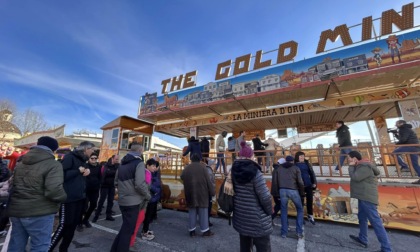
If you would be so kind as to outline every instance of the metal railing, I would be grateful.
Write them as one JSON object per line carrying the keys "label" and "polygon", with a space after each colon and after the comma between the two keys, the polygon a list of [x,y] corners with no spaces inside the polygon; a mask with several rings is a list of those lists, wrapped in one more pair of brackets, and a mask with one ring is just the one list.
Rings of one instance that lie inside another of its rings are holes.
{"label": "metal railing", "polygon": [[[419,155],[420,153],[420,145],[383,145],[379,146],[365,146],[351,147],[352,150],[359,151],[364,159],[367,159],[376,164],[381,171],[381,178],[385,178],[403,180],[416,178],[419,176],[416,172],[411,161],[410,155]],[[293,148],[292,150],[279,148],[275,152],[273,156],[267,156],[268,151],[255,151],[254,160],[258,162],[258,154],[261,154],[261,167],[263,172],[267,175],[271,175],[273,167],[272,164],[277,162],[278,159],[289,155],[293,156],[298,151],[304,151],[305,157],[311,164],[317,177],[324,177],[329,178],[333,177],[340,178],[349,178],[347,158],[345,160],[342,167],[339,163],[340,155],[340,148],[332,148],[301,149]],[[172,176],[176,179],[179,177],[183,169],[189,162],[189,155],[183,158],[182,154],[172,154],[160,158],[161,171],[162,175],[167,175]],[[406,152],[398,153],[402,158],[407,165],[409,170],[401,170],[401,166],[397,163],[397,154],[393,153],[396,148],[403,146],[414,146],[418,147],[419,151],[415,152]],[[209,158],[214,160],[213,169],[215,169],[218,160],[221,163],[221,158],[216,158],[217,154],[224,154],[224,160],[228,171],[232,164],[233,157],[235,153],[227,152],[209,152]],[[220,164],[216,174],[224,175],[223,170]],[[339,168],[338,172],[335,171],[337,164]]]}

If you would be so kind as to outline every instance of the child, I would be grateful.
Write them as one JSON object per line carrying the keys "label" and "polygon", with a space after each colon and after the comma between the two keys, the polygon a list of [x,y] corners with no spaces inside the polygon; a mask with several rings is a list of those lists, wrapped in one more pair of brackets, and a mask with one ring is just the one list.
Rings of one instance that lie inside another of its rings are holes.
{"label": "child", "polygon": [[[130,243],[130,247],[134,246],[136,236],[139,228],[145,219],[145,214],[146,210],[144,207],[146,206],[143,206],[138,215],[136,226],[134,232],[131,237]],[[145,182],[150,186],[152,178],[152,173],[156,168],[156,162],[154,159],[150,159],[146,161],[145,178]],[[151,234],[146,234],[144,237],[142,234],[142,239],[149,240],[153,240],[155,235]]]}
{"label": "child", "polygon": [[158,169],[159,164],[156,160],[156,165],[154,166],[147,166],[147,169],[151,172],[152,180],[150,190],[151,198],[147,206],[145,217],[143,225],[142,235],[142,239],[148,240],[149,235],[154,237],[153,231],[149,230],[149,226],[152,221],[154,215],[157,210],[157,205],[160,199],[161,191],[161,183],[159,178]]}

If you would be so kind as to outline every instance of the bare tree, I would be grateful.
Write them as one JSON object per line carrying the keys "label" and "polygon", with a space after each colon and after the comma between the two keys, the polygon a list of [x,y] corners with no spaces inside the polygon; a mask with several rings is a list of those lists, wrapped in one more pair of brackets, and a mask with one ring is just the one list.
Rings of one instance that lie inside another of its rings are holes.
{"label": "bare tree", "polygon": [[25,136],[31,133],[39,131],[47,130],[50,128],[49,127],[44,118],[43,114],[40,113],[29,108],[22,113],[17,115],[13,121],[17,127],[21,130],[22,136]]}
{"label": "bare tree", "polygon": [[0,100],[0,112],[4,111],[5,110],[10,110],[8,111],[12,112],[12,114],[16,112],[16,105],[11,101],[7,99],[4,99]]}

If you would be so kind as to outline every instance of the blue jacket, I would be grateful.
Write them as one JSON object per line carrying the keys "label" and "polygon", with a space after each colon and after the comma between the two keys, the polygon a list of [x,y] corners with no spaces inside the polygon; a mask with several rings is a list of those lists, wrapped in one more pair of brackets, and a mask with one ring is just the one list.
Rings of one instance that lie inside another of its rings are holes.
{"label": "blue jacket", "polygon": [[296,162],[295,165],[299,168],[301,172],[301,176],[305,187],[312,186],[312,185],[317,183],[315,174],[312,167],[306,159],[304,163]]}
{"label": "blue jacket", "polygon": [[159,176],[159,172],[157,171],[153,173],[152,174],[152,180],[150,189],[151,197],[150,202],[152,203],[159,202],[161,197],[161,182]]}
{"label": "blue jacket", "polygon": [[190,159],[194,152],[195,153],[199,154],[200,160],[202,159],[201,147],[199,141],[197,140],[192,140],[188,142],[190,143],[189,144],[187,149],[183,154],[183,156],[186,156],[189,152],[190,154]]}

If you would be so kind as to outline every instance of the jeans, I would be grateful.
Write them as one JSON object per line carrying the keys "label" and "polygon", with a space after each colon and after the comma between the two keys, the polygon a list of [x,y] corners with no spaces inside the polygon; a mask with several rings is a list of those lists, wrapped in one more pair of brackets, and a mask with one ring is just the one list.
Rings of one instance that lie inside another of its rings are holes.
{"label": "jeans", "polygon": [[274,160],[275,151],[270,151],[266,152],[266,167],[268,171],[270,167],[270,163],[272,165],[274,164],[273,160],[274,162],[273,158]]}
{"label": "jeans", "polygon": [[288,202],[289,198],[294,204],[297,212],[296,221],[296,232],[299,236],[303,234],[303,209],[300,195],[299,194],[298,190],[289,189],[285,189],[281,188],[279,191],[280,195],[281,205],[281,234],[282,236],[286,236],[288,232]]}
{"label": "jeans", "polygon": [[227,171],[226,173],[226,167],[224,159],[224,154],[222,153],[217,153],[217,158],[216,171],[218,170],[220,163],[221,163],[223,167],[223,171],[226,175]]}
{"label": "jeans", "polygon": [[[418,147],[414,146],[402,146],[397,148],[393,151],[394,155],[395,153],[410,152],[418,152],[420,151]],[[420,167],[418,163],[418,155],[420,154],[409,154],[410,156],[411,162],[413,166],[414,169],[419,177],[420,177]],[[403,168],[405,169],[409,167],[408,166],[403,160],[401,156],[402,155],[397,155],[398,164]]]}
{"label": "jeans", "polygon": [[188,209],[189,219],[189,231],[194,231],[196,228],[197,216],[198,214],[199,219],[199,223],[201,230],[203,233],[209,230],[208,210],[208,208],[202,208],[196,207],[198,208],[190,208]]}
{"label": "jeans", "polygon": [[34,217],[21,218],[11,217],[12,226],[13,226],[12,230],[11,237],[9,244],[8,251],[14,252],[14,251],[18,252],[25,251],[26,246],[28,241],[28,238],[31,237],[30,247],[31,247],[30,251],[34,252],[35,251],[43,252],[48,251],[51,239],[51,235],[53,227],[54,219],[54,214],[47,215]]}
{"label": "jeans", "polygon": [[253,246],[255,246],[257,252],[270,252],[271,250],[270,235],[259,237],[254,237],[244,236],[240,234],[240,252],[248,252],[253,251]]}
{"label": "jeans", "polygon": [[368,228],[368,220],[373,228],[378,240],[381,245],[381,251],[386,251],[384,252],[392,251],[389,240],[387,234],[377,210],[377,206],[371,202],[365,201],[358,199],[358,206],[359,232],[359,239],[366,244],[368,244],[368,238],[367,234]]}
{"label": "jeans", "polygon": [[342,148],[344,149],[340,149],[339,165],[335,166],[337,167],[334,169],[338,171],[343,164],[347,157],[347,154],[351,152],[353,150],[350,148]]}

